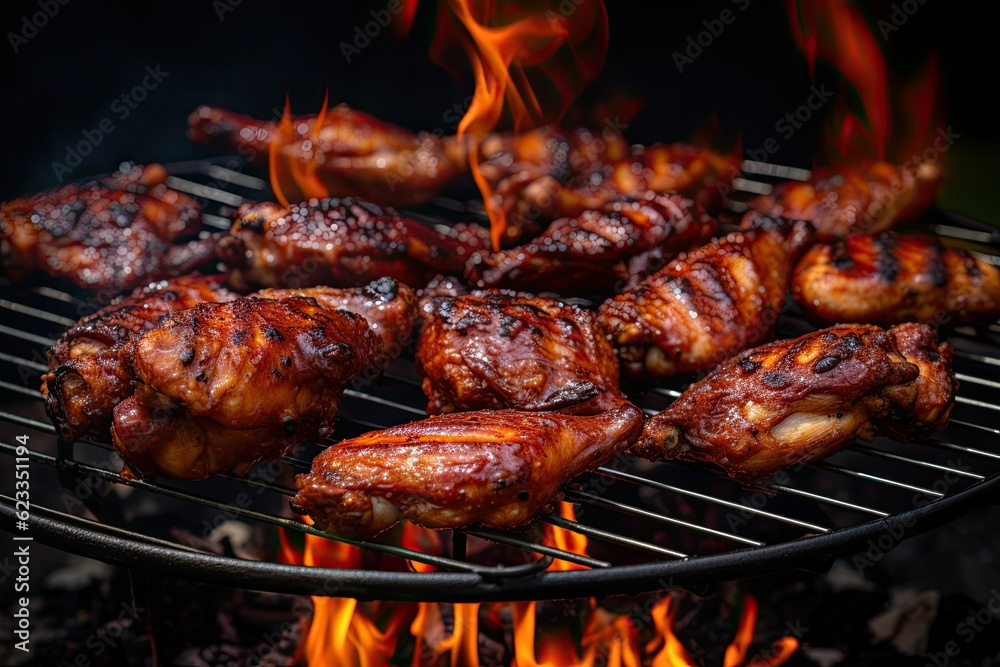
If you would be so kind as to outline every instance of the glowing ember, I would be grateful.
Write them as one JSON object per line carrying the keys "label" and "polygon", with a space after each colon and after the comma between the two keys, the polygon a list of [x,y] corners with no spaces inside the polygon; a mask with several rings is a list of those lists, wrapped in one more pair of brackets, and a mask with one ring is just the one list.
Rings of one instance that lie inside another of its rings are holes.
{"label": "glowing ember", "polygon": [[[600,72],[607,50],[607,14],[602,0],[579,4],[542,0],[501,3],[490,0],[451,0],[442,3],[431,55],[446,68],[451,63],[450,50],[457,43],[465,53],[472,66],[475,82],[473,99],[458,127],[458,135],[471,137],[469,156],[472,174],[482,194],[490,218],[493,243],[498,250],[506,223],[479,168],[479,143],[484,136],[498,125],[505,111],[515,132],[558,120],[575,97]],[[555,103],[542,102],[543,90],[554,92]]]}

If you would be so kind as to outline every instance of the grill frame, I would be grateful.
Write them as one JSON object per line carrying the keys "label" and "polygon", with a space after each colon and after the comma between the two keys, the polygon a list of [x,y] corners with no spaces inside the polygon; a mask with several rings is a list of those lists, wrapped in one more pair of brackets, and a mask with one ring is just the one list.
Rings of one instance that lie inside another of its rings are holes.
{"label": "grill frame", "polygon": [[[845,527],[829,529],[798,519],[759,510],[753,514],[817,530],[800,538],[768,544],[651,512],[652,518],[690,530],[714,532],[749,546],[716,554],[692,555],[661,546],[659,555],[679,559],[620,565],[540,547],[522,534],[482,530],[456,531],[449,558],[363,542],[341,541],[438,566],[446,571],[417,573],[380,570],[347,570],[290,565],[220,556],[36,505],[31,514],[31,536],[60,549],[105,561],[210,583],[272,592],[405,601],[473,602],[573,598],[642,593],[673,588],[703,588],[719,582],[795,568],[824,569],[837,557],[856,552],[884,534],[909,537],[953,519],[984,499],[992,503],[1000,484],[1000,469],[989,475],[966,475],[979,480],[960,490],[908,510],[890,513],[853,503],[856,512],[877,517]],[[223,215],[207,214],[206,229],[226,228],[226,206],[236,206],[242,198],[217,185],[262,189],[264,182],[210,160],[171,165],[171,186],[200,196]],[[157,483],[124,481],[115,474],[77,462],[74,443],[58,442],[56,457],[32,450],[33,462],[56,467],[65,487],[82,474],[95,475],[109,482],[144,488],[160,493],[179,493]],[[465,556],[465,534],[526,548],[538,557],[515,566],[497,567],[469,563]],[[1000,246],[1000,230],[942,211],[933,231],[983,243]],[[1000,461],[1000,429],[965,422],[964,426],[986,433],[998,451],[982,450],[945,442],[943,446]],[[348,391],[350,397],[393,406],[419,419],[421,410],[362,391]],[[3,411],[0,420],[54,435],[51,425]],[[12,533],[15,520],[13,499],[0,492],[0,525]],[[543,571],[555,557],[592,568],[565,572]],[[43,346],[46,338],[4,326],[0,334]],[[669,493],[672,486],[636,475],[604,469],[617,481],[644,480]],[[303,532],[322,533],[293,520],[264,515],[263,520]],[[983,340],[986,364],[1000,365],[1000,342]],[[616,537],[627,547],[628,542],[656,546],[632,537],[592,528],[591,537]],[[907,482],[875,477],[867,481],[914,491],[930,491]],[[3,353],[0,360],[38,371],[42,364]],[[976,410],[1000,410],[996,405],[967,397],[967,388],[959,397]],[[811,493],[774,484],[763,492],[809,497]],[[822,470],[859,477],[867,474],[834,464],[820,463]],[[900,454],[862,445],[852,449],[874,456],[899,458]],[[581,531],[587,527],[548,514],[543,521]],[[432,207],[413,215],[431,223],[446,222]],[[37,317],[28,306],[4,299],[1,307]],[[221,504],[216,508],[252,519],[262,519],[234,505]],[[0,389],[39,397],[27,388],[2,381]],[[672,397],[678,392],[668,387],[656,387],[648,394]],[[390,375],[394,381],[413,383],[413,372]],[[850,507],[852,503],[820,497],[820,503]],[[746,177],[760,176],[753,163],[745,164]],[[596,498],[573,490],[570,497],[591,502]],[[977,384],[993,388],[987,378],[965,376]],[[443,201],[436,208],[455,211],[457,202]],[[707,498],[718,505],[740,508],[732,501]],[[62,294],[50,288],[39,288],[47,297]],[[0,453],[12,454],[12,446],[0,443]],[[925,465],[929,462],[903,457],[908,464]],[[298,465],[306,463],[287,456],[284,463]],[[931,464],[932,468],[962,473],[949,467]],[[362,428],[381,425],[354,420]],[[51,323],[67,324],[53,313]],[[680,488],[679,492],[698,497],[697,492]],[[207,184],[189,178],[218,179]],[[966,351],[969,361],[978,356]]]}

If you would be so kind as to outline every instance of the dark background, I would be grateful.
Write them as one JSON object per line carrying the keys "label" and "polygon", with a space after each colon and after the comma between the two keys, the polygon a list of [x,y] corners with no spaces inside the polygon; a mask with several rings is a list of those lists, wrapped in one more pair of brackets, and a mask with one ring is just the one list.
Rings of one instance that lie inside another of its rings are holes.
{"label": "dark background", "polygon": [[[375,115],[415,129],[453,129],[453,105],[462,103],[472,90],[471,80],[457,83],[427,57],[436,8],[434,3],[421,3],[413,31],[404,41],[386,29],[348,63],[338,46],[387,2],[277,2],[254,0],[209,0],[149,3],[70,0],[15,54],[8,34],[22,32],[23,18],[40,11],[39,2],[4,1],[0,50],[5,65],[0,113],[6,131],[0,197],[5,198],[57,184],[52,162],[65,160],[68,147],[110,115],[116,127],[68,178],[110,171],[122,160],[169,162],[210,154],[185,138],[185,118],[198,104],[207,103],[266,117],[290,95],[293,112],[316,112],[328,87],[333,102],[346,102]],[[624,132],[636,142],[689,139],[715,113],[729,140],[740,134],[749,149],[775,134],[774,121],[804,102],[811,84],[805,62],[791,37],[783,1],[755,0],[742,12],[728,0],[694,3],[610,3],[610,49],[603,75],[584,95],[579,109],[584,112],[622,92],[645,99],[644,108]],[[952,177],[941,198],[945,205],[1000,223],[995,109],[989,102],[996,64],[995,29],[979,7],[970,3],[909,0],[916,12],[885,42],[874,29],[894,71],[910,75],[934,49],[942,56],[948,121],[962,138],[948,154]],[[682,74],[678,72],[671,55],[728,6],[738,17]],[[123,122],[112,116],[113,100],[142,81],[147,64],[170,74]],[[783,145],[772,161],[809,166],[820,124],[817,119]],[[891,15],[891,2],[858,3],[872,24]],[[836,82],[832,70],[819,69],[820,81]]]}

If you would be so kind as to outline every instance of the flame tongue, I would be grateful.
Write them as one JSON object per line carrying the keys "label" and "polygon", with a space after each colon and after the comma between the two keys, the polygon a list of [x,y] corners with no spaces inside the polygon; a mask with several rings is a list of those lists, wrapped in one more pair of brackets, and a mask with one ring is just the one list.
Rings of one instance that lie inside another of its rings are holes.
{"label": "flame tongue", "polygon": [[441,64],[450,69],[449,53],[456,42],[469,58],[475,79],[475,90],[471,104],[458,126],[458,137],[470,136],[469,156],[471,172],[482,194],[490,219],[493,244],[497,250],[507,222],[494,201],[491,187],[479,169],[479,144],[484,136],[496,127],[506,110],[515,132],[558,120],[585,85],[599,74],[607,51],[607,14],[602,0],[580,4],[540,0],[500,3],[489,0],[450,0],[442,4],[431,54]]}

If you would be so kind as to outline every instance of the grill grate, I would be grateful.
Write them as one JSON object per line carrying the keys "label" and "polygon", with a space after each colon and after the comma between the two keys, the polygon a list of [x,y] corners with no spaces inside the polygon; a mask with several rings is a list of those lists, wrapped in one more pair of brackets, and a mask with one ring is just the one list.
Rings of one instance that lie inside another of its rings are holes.
{"label": "grill grate", "polygon": [[[80,502],[89,512],[59,510],[59,498],[32,499],[31,534],[58,547],[110,561],[151,568],[203,580],[274,591],[386,599],[453,600],[503,600],[593,596],[699,585],[790,567],[819,567],[885,533],[910,535],[951,517],[1000,485],[1000,431],[995,427],[1000,409],[1000,383],[994,380],[1000,360],[1000,327],[994,324],[978,334],[962,327],[951,336],[961,388],[950,428],[924,444],[903,444],[879,438],[773,479],[768,487],[742,487],[711,469],[667,463],[653,464],[624,456],[572,482],[565,495],[577,508],[577,521],[551,513],[540,518],[534,529],[523,533],[481,529],[454,532],[439,554],[406,547],[387,539],[360,541],[338,538],[292,518],[286,502],[293,494],[289,473],[306,471],[319,446],[308,442],[276,463],[258,465],[244,478],[214,479],[196,483],[165,479],[133,480],[120,476],[109,444],[95,441],[59,442],[41,407],[37,376],[46,370],[44,351],[59,333],[93,308],[75,295],[52,287],[8,288],[0,306],[9,324],[0,325],[0,388],[8,393],[0,421],[10,424],[3,433],[26,432],[30,437],[29,460],[56,475],[66,489],[79,488],[82,480],[114,490],[133,489],[125,500],[115,493],[89,494]],[[318,536],[358,546],[371,555],[431,565],[437,571],[347,570],[294,566],[219,555],[177,540],[149,537],[130,527],[122,504],[139,503],[144,494],[154,494],[262,526]],[[368,430],[422,418],[425,401],[411,356],[394,360],[383,380],[346,390],[335,437],[350,437]],[[200,197],[207,211],[206,231],[227,227],[230,214],[247,197],[262,197],[265,182],[207,161],[171,166],[170,186]],[[962,242],[997,243],[991,228],[955,216],[933,223],[931,230]],[[540,542],[545,524],[587,536],[590,554],[580,555]],[[457,201],[439,199],[414,214],[435,225],[475,215]],[[633,397],[648,414],[654,414],[679,394],[680,380],[661,384]],[[749,193],[765,187],[760,175],[807,178],[808,172],[750,164],[740,186]],[[810,328],[791,310],[779,322],[780,336],[795,336]],[[0,492],[0,513],[6,526],[14,524],[14,498]],[[585,568],[567,572],[543,572],[555,560]],[[0,453],[14,457],[17,445],[0,441]],[[241,492],[253,502],[238,502]]]}

